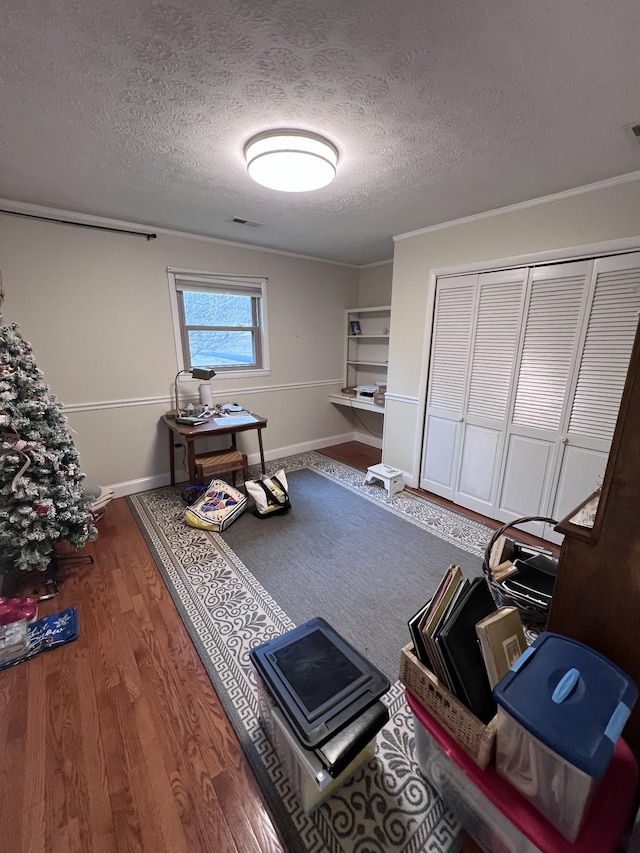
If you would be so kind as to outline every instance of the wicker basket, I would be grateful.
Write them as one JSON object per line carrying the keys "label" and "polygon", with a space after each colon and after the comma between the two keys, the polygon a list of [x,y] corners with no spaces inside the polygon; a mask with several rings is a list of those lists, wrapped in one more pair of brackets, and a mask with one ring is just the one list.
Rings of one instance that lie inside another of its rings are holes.
{"label": "wicker basket", "polygon": [[235,486],[235,472],[239,470],[243,471],[245,482],[249,479],[247,455],[234,448],[199,454],[195,455],[196,480],[200,483],[204,483],[222,473],[233,473],[233,485]]}
{"label": "wicker basket", "polygon": [[512,527],[534,521],[540,521],[555,525],[558,522],[551,518],[540,516],[530,516],[519,518],[502,526],[495,531],[488,544],[485,551],[482,567],[495,602],[499,606],[513,606],[517,608],[526,627],[541,629],[545,627],[548,615],[549,604],[538,604],[513,595],[509,590],[505,589],[501,582],[494,578],[490,566],[492,551],[499,538],[505,534]]}
{"label": "wicker basket", "polygon": [[462,747],[480,768],[484,769],[490,761],[494,751],[496,731],[496,717],[485,725],[440,682],[433,673],[418,660],[414,653],[413,645],[409,644],[402,649],[399,678],[402,683],[429,711],[447,731]]}

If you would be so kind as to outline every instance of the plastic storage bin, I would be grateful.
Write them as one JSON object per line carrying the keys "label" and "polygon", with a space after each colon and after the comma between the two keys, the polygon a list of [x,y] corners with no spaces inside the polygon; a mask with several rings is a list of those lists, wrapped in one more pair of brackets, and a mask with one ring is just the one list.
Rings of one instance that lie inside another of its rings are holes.
{"label": "plastic storage bin", "polygon": [[519,791],[571,842],[576,839],[589,804],[610,760],[625,723],[637,698],[638,690],[625,673],[601,654],[579,642],[550,632],[543,632],[495,687],[493,693],[498,705],[498,726],[496,744],[496,765],[498,773]]}
{"label": "plastic storage bin", "polygon": [[268,687],[283,715],[305,748],[312,749],[329,740],[379,699],[391,687],[388,678],[367,660],[322,618],[316,617],[251,649],[248,656],[256,671]]}
{"label": "plastic storage bin", "polygon": [[333,778],[313,752],[304,748],[295,735],[282,714],[258,672],[254,669],[258,695],[260,720],[297,795],[303,810],[308,814],[318,806],[353,776],[356,770],[365,762],[375,758],[376,740],[375,736],[337,777]]}
{"label": "plastic storage bin", "polygon": [[421,702],[407,690],[406,698],[413,715],[416,747],[416,759],[421,771],[457,816],[465,830],[483,850],[493,853],[613,853],[617,850],[631,816],[638,785],[638,766],[633,754],[623,739],[619,739],[614,754],[575,842],[568,841],[542,816],[538,810],[490,766],[482,770]]}

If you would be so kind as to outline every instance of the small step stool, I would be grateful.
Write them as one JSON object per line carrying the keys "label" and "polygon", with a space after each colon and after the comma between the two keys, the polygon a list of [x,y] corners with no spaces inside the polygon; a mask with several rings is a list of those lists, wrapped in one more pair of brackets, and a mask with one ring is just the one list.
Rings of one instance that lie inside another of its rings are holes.
{"label": "small step stool", "polygon": [[381,463],[368,467],[364,483],[366,485],[376,480],[382,482],[388,492],[389,499],[404,489],[404,481],[401,471]]}

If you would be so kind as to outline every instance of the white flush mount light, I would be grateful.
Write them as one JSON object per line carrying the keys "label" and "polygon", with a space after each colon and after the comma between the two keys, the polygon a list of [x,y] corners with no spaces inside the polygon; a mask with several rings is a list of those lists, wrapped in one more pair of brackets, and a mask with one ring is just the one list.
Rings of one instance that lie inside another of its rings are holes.
{"label": "white flush mount light", "polygon": [[278,130],[260,134],[250,139],[245,148],[248,173],[253,180],[268,188],[286,192],[303,192],[319,189],[329,184],[335,178],[338,155],[336,148],[327,140],[317,135],[301,131],[287,130]]}

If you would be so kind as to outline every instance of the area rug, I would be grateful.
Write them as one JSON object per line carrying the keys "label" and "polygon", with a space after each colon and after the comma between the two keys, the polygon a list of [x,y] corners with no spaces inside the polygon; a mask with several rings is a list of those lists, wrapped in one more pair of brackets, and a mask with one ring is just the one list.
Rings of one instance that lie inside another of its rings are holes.
{"label": "area rug", "polygon": [[[482,573],[482,559],[452,543],[426,532],[421,525],[408,523],[404,515],[388,510],[399,500],[396,496],[390,505],[384,499],[386,493],[381,483],[363,486],[364,474],[356,473],[357,488],[350,489],[309,467],[286,473],[293,507],[291,512],[265,520],[247,511],[222,534],[224,542],[297,625],[317,616],[323,617],[393,682],[398,677],[399,651],[408,641],[407,621],[432,595],[450,563],[459,564],[465,576],[471,578]],[[406,504],[420,508],[424,502],[413,497]]]}
{"label": "area rug", "polygon": [[[459,822],[420,774],[416,763],[411,715],[400,682],[395,679],[384,698],[391,718],[378,737],[375,759],[362,767],[355,776],[309,816],[303,811],[258,718],[258,703],[253,672],[248,660],[248,649],[295,626],[295,622],[225,541],[233,526],[220,535],[189,528],[183,521],[184,508],[178,487],[166,487],[130,496],[129,504],[256,776],[270,809],[290,853],[451,853],[461,848]],[[365,486],[362,472],[316,453],[306,453],[271,462],[268,470],[309,471],[374,504],[377,509],[402,520],[406,530],[422,532],[452,547],[473,557],[472,564],[479,563],[491,530],[405,490],[389,501],[383,488]],[[293,492],[291,516],[295,516],[296,497]],[[265,530],[275,519],[260,521]],[[396,551],[403,550],[403,541],[397,542]]]}

